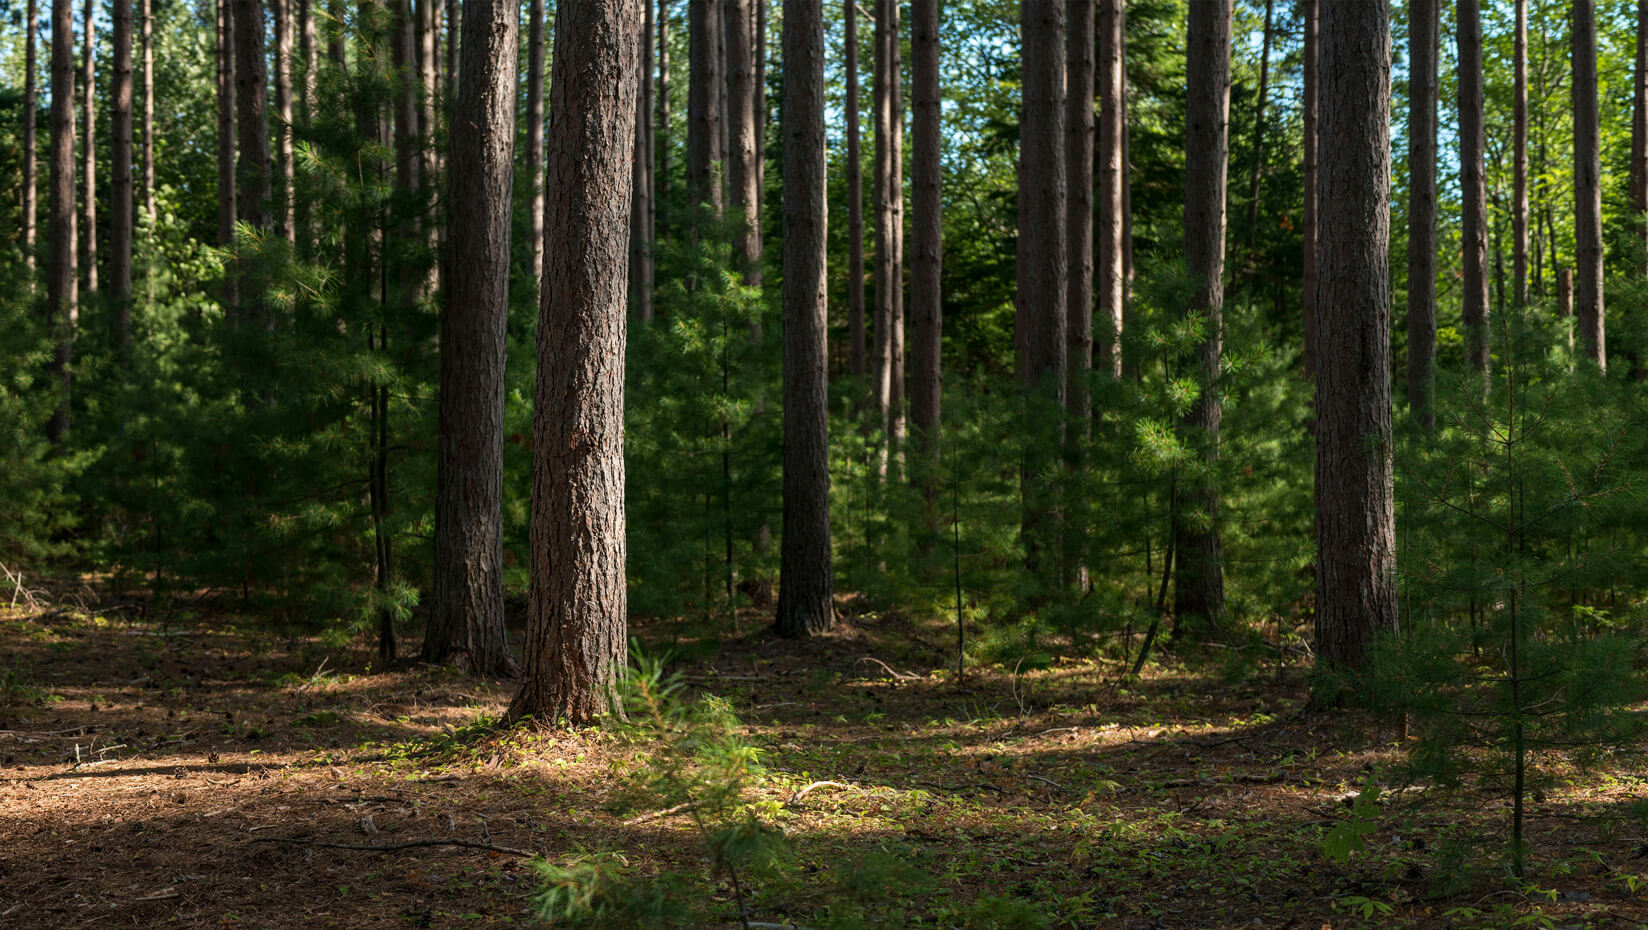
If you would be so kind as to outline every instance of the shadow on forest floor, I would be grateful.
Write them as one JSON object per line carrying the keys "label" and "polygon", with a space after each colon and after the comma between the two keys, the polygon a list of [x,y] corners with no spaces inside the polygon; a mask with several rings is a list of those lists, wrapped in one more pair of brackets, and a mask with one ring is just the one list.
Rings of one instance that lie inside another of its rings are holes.
{"label": "shadow on forest floor", "polygon": [[[1410,789],[1387,803],[1362,854],[1337,864],[1320,853],[1322,832],[1348,816],[1348,800],[1365,777],[1396,758],[1396,733],[1359,714],[1304,714],[1301,670],[1215,668],[1168,659],[1126,682],[1116,661],[1062,661],[1031,671],[986,667],[955,680],[949,630],[896,615],[863,615],[828,636],[794,643],[751,628],[720,644],[681,623],[642,622],[634,632],[648,648],[678,656],[673,668],[692,688],[724,697],[744,721],[744,738],[763,751],[767,774],[761,785],[808,881],[754,892],[754,917],[805,924],[836,897],[846,867],[878,849],[921,864],[934,884],[869,912],[885,926],[960,926],[962,918],[931,921],[986,896],[1023,899],[1058,927],[1501,927],[1522,919],[1560,926],[1637,926],[1648,918],[1646,845],[1632,766],[1563,776],[1531,810],[1533,886],[1512,886],[1495,873],[1506,814],[1497,794]],[[511,688],[408,662],[385,672],[359,644],[343,649],[225,613],[162,629],[88,611],[0,611],[0,927],[423,927],[524,925],[536,875],[517,849],[562,861],[586,850],[620,850],[636,871],[708,869],[685,816],[625,808],[621,773],[634,768],[636,750],[602,732],[477,728],[503,711]],[[498,847],[421,846],[391,851],[351,850],[267,841],[291,838],[363,846],[445,838]],[[722,885],[703,905],[733,927],[730,889]],[[818,780],[837,782],[796,799],[797,790]]]}

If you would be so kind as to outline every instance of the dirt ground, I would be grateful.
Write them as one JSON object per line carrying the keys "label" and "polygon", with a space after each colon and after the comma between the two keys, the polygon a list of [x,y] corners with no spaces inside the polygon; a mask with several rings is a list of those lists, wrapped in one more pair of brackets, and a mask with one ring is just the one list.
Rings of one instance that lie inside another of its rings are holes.
{"label": "dirt ground", "polygon": [[[728,699],[767,766],[759,790],[795,849],[802,882],[753,891],[750,918],[806,926],[842,895],[844,865],[878,851],[920,863],[932,882],[864,907],[879,926],[1008,926],[978,902],[1026,901],[1055,927],[1633,927],[1648,920],[1648,851],[1635,753],[1600,771],[1565,774],[1531,809],[1532,873],[1522,885],[1497,874],[1506,803],[1494,793],[1394,792],[1360,853],[1341,864],[1322,855],[1322,833],[1347,819],[1359,783],[1394,759],[1395,731],[1355,715],[1304,714],[1300,671],[1152,665],[1142,680],[1125,681],[1114,662],[1066,661],[1035,670],[981,669],[956,682],[945,627],[870,615],[814,642],[786,642],[755,631],[712,647],[673,623],[642,624],[640,639],[691,657],[676,668],[692,686]],[[704,926],[734,927],[731,888],[711,870],[686,817],[664,811],[637,812],[617,802],[637,754],[605,733],[491,728],[512,687],[409,662],[381,670],[365,643],[330,643],[216,608],[161,623],[95,599],[0,610],[0,928],[392,928],[532,925],[533,854],[558,863],[589,851],[619,850],[638,872],[670,868],[702,874]]]}

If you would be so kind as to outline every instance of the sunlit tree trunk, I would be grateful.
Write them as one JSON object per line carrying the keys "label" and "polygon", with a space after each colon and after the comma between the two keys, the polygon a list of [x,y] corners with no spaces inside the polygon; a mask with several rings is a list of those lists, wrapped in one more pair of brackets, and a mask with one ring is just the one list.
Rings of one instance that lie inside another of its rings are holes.
{"label": "sunlit tree trunk", "polygon": [[824,45],[822,0],[786,0],[782,32],[784,71],[781,126],[783,134],[783,301],[784,307],[783,532],[781,544],[781,582],[775,626],[780,634],[793,637],[819,634],[834,625],[829,496],[830,487],[827,394],[826,242],[827,237]]}
{"label": "sunlit tree trunk", "polygon": [[96,175],[96,61],[95,6],[93,0],[86,0],[83,10],[83,44],[81,78],[83,113],[82,164],[83,184],[82,193],[84,220],[80,227],[81,240],[80,261],[84,282],[83,293],[88,299],[98,292],[98,221]]}
{"label": "sunlit tree trunk", "polygon": [[1321,0],[1299,0],[1304,13],[1303,66],[1303,162],[1302,166],[1303,200],[1301,231],[1303,251],[1302,295],[1304,348],[1303,365],[1307,378],[1314,379],[1316,374],[1318,315],[1318,278],[1317,271],[1319,231],[1318,214],[1318,162],[1320,63],[1320,30]]}
{"label": "sunlit tree trunk", "polygon": [[109,291],[115,318],[115,340],[123,353],[131,347],[131,300],[133,249],[133,71],[132,53],[133,23],[131,0],[114,0],[112,11],[113,29],[113,82],[111,96],[111,164]]}
{"label": "sunlit tree trunk", "polygon": [[544,244],[544,182],[542,168],[545,139],[544,124],[545,34],[545,0],[530,0],[528,8],[528,46],[525,152],[526,172],[529,186],[528,227],[530,239],[531,273],[535,283],[540,281],[543,269]]}
{"label": "sunlit tree trunk", "polygon": [[913,455],[926,461],[917,470],[927,504],[929,529],[937,529],[937,475],[941,449],[942,247],[942,204],[941,45],[938,0],[913,0],[911,7],[912,94],[913,125],[912,130],[912,265],[910,290],[911,348],[910,399]]}
{"label": "sunlit tree trunk", "polygon": [[1462,321],[1466,339],[1466,353],[1468,364],[1486,378],[1489,366],[1490,348],[1489,327],[1489,281],[1487,273],[1487,209],[1485,163],[1485,131],[1483,123],[1483,74],[1479,0],[1458,0],[1457,12],[1460,167],[1463,213],[1461,226],[1462,246]]}
{"label": "sunlit tree trunk", "polygon": [[687,165],[687,184],[690,202],[694,205],[707,204],[715,215],[720,215],[724,205],[720,172],[725,162],[722,120],[724,109],[724,70],[720,55],[723,33],[723,0],[689,0],[689,123]]}
{"label": "sunlit tree trunk", "polygon": [[758,138],[752,8],[750,0],[726,0],[725,11],[728,133],[730,145],[728,153],[729,206],[741,225],[735,236],[735,262],[747,285],[759,287],[761,282],[761,242],[759,209]]}
{"label": "sunlit tree trunk", "polygon": [[1575,311],[1585,355],[1605,370],[1607,361],[1603,283],[1603,256],[1601,236],[1601,201],[1595,11],[1594,0],[1575,0],[1572,7],[1571,51],[1573,66],[1572,96],[1574,135],[1575,247],[1574,278]]}
{"label": "sunlit tree trunk", "polygon": [[144,75],[143,137],[143,162],[145,209],[152,225],[157,220],[154,127],[154,66],[152,32],[152,0],[141,0],[141,40]]}
{"label": "sunlit tree trunk", "polygon": [[[233,15],[233,0],[217,0],[217,37],[215,53],[217,68],[217,145],[218,245],[230,249],[234,242],[234,227],[237,221],[237,202],[235,176],[235,155],[236,141],[234,95],[235,69]],[[240,322],[237,282],[233,271],[226,271],[224,280],[222,298],[226,316],[232,325]]]}
{"label": "sunlit tree trunk", "polygon": [[1438,72],[1440,23],[1439,0],[1412,0],[1409,7],[1410,61],[1410,84],[1408,126],[1409,164],[1408,295],[1407,315],[1409,409],[1414,422],[1427,432],[1435,428],[1434,404],[1436,349],[1436,259]]}
{"label": "sunlit tree trunk", "polygon": [[37,137],[36,128],[37,108],[37,38],[39,18],[37,0],[28,0],[25,46],[25,80],[23,102],[23,164],[21,201],[22,223],[22,244],[25,265],[31,289],[34,283],[37,212]]}
{"label": "sunlit tree trunk", "polygon": [[75,105],[74,15],[72,0],[52,0],[51,12],[50,69],[51,85],[48,223],[47,313],[52,326],[55,347],[50,369],[58,395],[56,407],[47,425],[47,437],[54,448],[62,447],[70,426],[71,371],[78,312],[76,182],[74,109]]}
{"label": "sunlit tree trunk", "polygon": [[884,439],[883,468],[888,458],[894,458],[903,427],[902,351],[903,347],[902,290],[902,153],[899,33],[899,9],[897,0],[876,0],[874,100],[875,140],[875,169],[872,194],[875,208],[874,353],[871,363],[872,398]]}
{"label": "sunlit tree trunk", "polygon": [[1097,81],[1098,114],[1097,185],[1098,197],[1096,210],[1098,251],[1097,268],[1097,352],[1094,367],[1118,378],[1124,370],[1121,342],[1126,287],[1123,238],[1125,206],[1123,196],[1127,170],[1124,142],[1124,104],[1125,74],[1122,50],[1126,15],[1123,0],[1100,0],[1097,18],[1098,48]]}
{"label": "sunlit tree trunk", "polygon": [[1528,145],[1527,5],[1527,0],[1515,0],[1515,33],[1513,47],[1514,86],[1513,91],[1513,291],[1517,305],[1525,305],[1529,299],[1528,254],[1529,250]]}
{"label": "sunlit tree trunk", "polygon": [[642,0],[644,12],[640,56],[640,75],[637,104],[635,153],[632,184],[633,190],[631,224],[631,297],[636,317],[642,323],[651,321],[654,315],[653,304],[654,182],[652,103],[652,0]]}
{"label": "sunlit tree trunk", "polygon": [[550,141],[546,162],[546,240],[556,246],[546,251],[539,316],[531,543],[530,625],[525,650],[525,679],[507,715],[583,725],[609,709],[626,657],[623,371],[626,319],[627,242],[638,76],[639,0],[588,0],[558,4],[550,92]]}
{"label": "sunlit tree trunk", "polygon": [[277,234],[295,243],[296,237],[294,171],[292,67],[294,40],[292,5],[295,0],[271,0],[275,35],[274,79],[276,159],[277,179],[275,186],[275,227]]}

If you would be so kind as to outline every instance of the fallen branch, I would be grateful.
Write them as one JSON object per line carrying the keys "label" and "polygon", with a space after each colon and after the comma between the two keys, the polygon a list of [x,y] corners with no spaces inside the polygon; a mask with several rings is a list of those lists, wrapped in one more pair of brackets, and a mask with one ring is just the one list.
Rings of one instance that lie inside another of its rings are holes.
{"label": "fallen branch", "polygon": [[923,677],[915,674],[899,672],[883,661],[872,656],[863,656],[857,661],[862,662],[872,662],[880,666],[890,675],[897,680],[919,680]]}
{"label": "fallen branch", "polygon": [[843,789],[850,789],[854,786],[834,781],[815,781],[792,794],[787,804],[796,804],[815,789],[826,787],[833,787]]}
{"label": "fallen branch", "polygon": [[530,858],[536,857],[538,853],[530,851],[488,843],[446,838],[420,839],[384,845],[346,844],[286,837],[253,838],[250,843],[275,843],[357,851],[389,852],[415,848],[440,847],[446,846],[479,849]]}
{"label": "fallen branch", "polygon": [[690,801],[665,809],[644,813],[623,822],[627,826],[636,825],[660,819],[690,810],[694,806]]}

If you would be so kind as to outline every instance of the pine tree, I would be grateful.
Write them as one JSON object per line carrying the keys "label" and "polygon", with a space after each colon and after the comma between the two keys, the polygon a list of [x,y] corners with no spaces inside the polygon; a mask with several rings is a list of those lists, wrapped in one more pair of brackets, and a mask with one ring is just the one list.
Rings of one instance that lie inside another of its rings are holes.
{"label": "pine tree", "polygon": [[1486,379],[1489,367],[1489,280],[1487,270],[1487,203],[1485,161],[1486,144],[1483,117],[1484,100],[1481,22],[1479,0],[1459,0],[1457,7],[1457,33],[1459,68],[1458,94],[1461,182],[1463,206],[1461,229],[1463,255],[1462,262],[1462,319],[1466,340],[1466,355],[1471,368]]}
{"label": "pine tree", "polygon": [[854,378],[868,375],[864,253],[862,167],[860,138],[858,35],[857,26],[858,0],[844,0],[844,62],[846,141],[846,176],[848,207],[848,301],[850,352],[849,371]]}
{"label": "pine tree", "polygon": [[1435,426],[1434,405],[1436,353],[1436,176],[1439,38],[1439,0],[1412,0],[1409,10],[1410,35],[1409,156],[1408,302],[1407,313],[1409,410],[1414,422],[1427,433]]}
{"label": "pine tree", "polygon": [[1572,94],[1574,137],[1575,261],[1575,310],[1585,353],[1599,368],[1606,369],[1607,357],[1603,280],[1601,201],[1595,10],[1594,0],[1575,0],[1572,7],[1571,50],[1573,66]]}
{"label": "pine tree", "polygon": [[131,349],[131,307],[133,228],[133,113],[132,0],[115,0],[113,7],[113,74],[110,160],[112,168],[110,234],[110,299],[116,315],[115,336],[123,352]]}
{"label": "pine tree", "polygon": [[58,402],[47,425],[47,438],[55,450],[61,449],[67,437],[70,424],[73,347],[78,322],[77,237],[74,104],[75,90],[73,0],[51,0],[51,44],[50,177],[48,211],[49,258],[47,288],[47,313],[53,330],[54,352],[50,367]]}
{"label": "pine tree", "polygon": [[[910,293],[911,319],[911,409],[913,454],[924,460],[918,470],[931,529],[936,529],[937,468],[940,461],[943,237],[941,186],[942,182],[941,67],[940,21],[937,0],[914,0],[911,8],[912,42],[913,140],[912,184],[913,254]],[[1089,170],[1091,166],[1091,144],[1089,140]]]}

